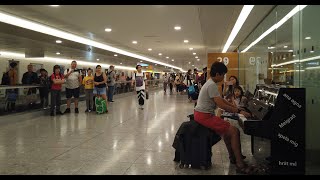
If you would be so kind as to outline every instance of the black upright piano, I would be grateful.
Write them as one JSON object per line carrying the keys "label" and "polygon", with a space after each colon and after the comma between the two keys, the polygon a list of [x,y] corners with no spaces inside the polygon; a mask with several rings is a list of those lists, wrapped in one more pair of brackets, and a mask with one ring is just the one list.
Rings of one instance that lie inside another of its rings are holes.
{"label": "black upright piano", "polygon": [[251,135],[251,150],[254,155],[254,137],[260,137],[270,139],[271,145],[271,174],[305,174],[305,88],[288,88],[284,86],[272,85],[266,85],[258,84],[256,87],[253,97],[251,97],[246,108],[253,116],[249,118],[245,118],[244,116],[239,116],[239,121],[245,134]]}

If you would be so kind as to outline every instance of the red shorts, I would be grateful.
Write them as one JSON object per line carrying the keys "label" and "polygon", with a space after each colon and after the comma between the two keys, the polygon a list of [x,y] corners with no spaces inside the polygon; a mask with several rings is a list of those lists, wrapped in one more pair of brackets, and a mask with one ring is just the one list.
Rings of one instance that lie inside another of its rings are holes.
{"label": "red shorts", "polygon": [[213,115],[209,113],[205,113],[194,111],[194,120],[200,124],[213,130],[218,134],[220,135],[224,135],[228,130],[230,126],[230,123],[224,120],[219,117]]}

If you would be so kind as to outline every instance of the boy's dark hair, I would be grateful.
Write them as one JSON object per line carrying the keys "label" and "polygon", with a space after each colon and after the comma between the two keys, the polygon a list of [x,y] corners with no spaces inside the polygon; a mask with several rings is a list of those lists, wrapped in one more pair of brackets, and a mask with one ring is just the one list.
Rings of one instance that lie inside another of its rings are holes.
{"label": "boy's dark hair", "polygon": [[43,68],[42,67],[39,71],[40,73],[43,72],[48,72]]}
{"label": "boy's dark hair", "polygon": [[139,66],[142,67],[141,65],[137,65],[136,68],[137,70]]}
{"label": "boy's dark hair", "polygon": [[210,71],[210,75],[211,77],[215,77],[217,73],[220,75],[226,74],[228,71],[228,70],[224,63],[220,62],[214,62],[211,67]]}
{"label": "boy's dark hair", "polygon": [[96,68],[96,70],[99,66],[101,69],[101,65],[97,65]]}
{"label": "boy's dark hair", "polygon": [[17,66],[17,63],[15,62],[11,62],[10,65],[11,68],[13,68]]}

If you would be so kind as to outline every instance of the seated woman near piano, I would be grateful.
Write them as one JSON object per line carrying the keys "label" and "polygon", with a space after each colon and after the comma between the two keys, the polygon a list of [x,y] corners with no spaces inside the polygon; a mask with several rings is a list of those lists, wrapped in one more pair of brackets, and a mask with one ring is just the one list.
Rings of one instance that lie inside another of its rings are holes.
{"label": "seated woman near piano", "polygon": [[252,174],[258,171],[256,167],[247,165],[244,161],[245,156],[243,156],[241,150],[240,133],[239,129],[229,123],[218,116],[215,115],[215,109],[219,107],[224,110],[229,112],[242,114],[246,117],[250,117],[250,114],[242,109],[243,108],[239,108],[234,104],[229,102],[225,99],[221,97],[216,83],[220,82],[224,79],[224,75],[228,72],[227,67],[223,63],[219,62],[214,62],[211,67],[209,80],[203,85],[200,91],[196,106],[194,110],[194,119],[200,124],[213,130],[223,138],[227,148],[229,154],[229,158],[231,163],[236,164],[236,169],[238,173]]}

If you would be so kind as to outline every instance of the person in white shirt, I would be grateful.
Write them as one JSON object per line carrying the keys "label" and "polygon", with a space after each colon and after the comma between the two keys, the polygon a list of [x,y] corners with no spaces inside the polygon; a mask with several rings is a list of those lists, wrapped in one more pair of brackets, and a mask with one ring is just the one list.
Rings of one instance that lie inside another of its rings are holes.
{"label": "person in white shirt", "polygon": [[168,82],[169,84],[169,78],[166,72],[165,75],[163,77],[163,81],[164,93],[166,93]]}
{"label": "person in white shirt", "polygon": [[77,67],[77,63],[76,61],[72,61],[71,66],[71,68],[65,70],[64,75],[64,76],[66,80],[66,92],[67,104],[67,108],[64,113],[70,113],[71,98],[74,97],[75,111],[75,113],[79,113],[78,106],[78,100],[80,93],[80,86],[82,83],[82,77],[80,73],[80,70],[75,67]]}
{"label": "person in white shirt", "polygon": [[136,67],[137,71],[133,76],[131,85],[135,84],[135,88],[137,93],[138,102],[140,107],[140,109],[144,110],[143,109],[147,88],[147,80],[146,76],[142,71],[142,67],[141,65],[137,65]]}

